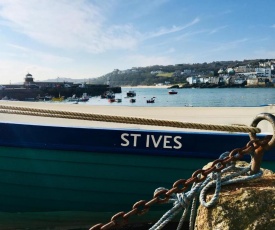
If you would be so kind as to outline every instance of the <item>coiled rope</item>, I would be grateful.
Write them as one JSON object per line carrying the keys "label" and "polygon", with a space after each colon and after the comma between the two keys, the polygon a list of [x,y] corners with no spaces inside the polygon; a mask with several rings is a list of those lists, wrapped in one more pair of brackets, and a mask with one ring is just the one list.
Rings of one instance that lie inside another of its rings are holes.
{"label": "coiled rope", "polygon": [[180,128],[193,129],[209,130],[220,131],[234,132],[249,133],[259,133],[262,131],[256,127],[250,127],[243,125],[218,125],[198,123],[187,122],[173,121],[154,119],[141,118],[137,117],[131,117],[108,115],[75,112],[56,110],[41,109],[15,106],[0,105],[0,113],[12,114],[25,115],[45,117],[58,118],[85,120],[95,121],[108,122],[120,123],[131,124],[148,125],[153,126],[160,126]]}

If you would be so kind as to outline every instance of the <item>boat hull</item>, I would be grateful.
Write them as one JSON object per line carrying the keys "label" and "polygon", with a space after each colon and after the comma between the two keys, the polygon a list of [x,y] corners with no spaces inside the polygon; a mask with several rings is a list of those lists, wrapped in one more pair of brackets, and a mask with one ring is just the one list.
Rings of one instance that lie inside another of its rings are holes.
{"label": "boat hull", "polygon": [[[12,220],[22,224],[19,217],[32,213],[32,218],[39,216],[42,225],[47,223],[49,217],[60,219],[60,212],[69,223],[73,220],[69,219],[73,213],[82,219],[82,224],[94,224],[106,220],[119,211],[129,211],[134,203],[140,200],[151,200],[155,189],[159,187],[171,188],[174,181],[183,178],[188,179],[195,170],[202,168],[208,162],[218,158],[221,153],[238,147],[242,147],[248,142],[249,138],[247,134],[224,134],[198,133],[171,131],[172,132],[140,130],[78,128],[19,124],[1,123],[0,146],[0,214],[13,215]],[[167,206],[154,206],[150,215],[146,215],[152,222],[161,216],[152,214],[167,211]],[[274,170],[273,160],[274,150],[269,156],[269,168]],[[97,219],[91,218],[96,215]]]}
{"label": "boat hull", "polygon": [[126,94],[127,97],[135,97],[136,95],[135,91],[128,91]]}

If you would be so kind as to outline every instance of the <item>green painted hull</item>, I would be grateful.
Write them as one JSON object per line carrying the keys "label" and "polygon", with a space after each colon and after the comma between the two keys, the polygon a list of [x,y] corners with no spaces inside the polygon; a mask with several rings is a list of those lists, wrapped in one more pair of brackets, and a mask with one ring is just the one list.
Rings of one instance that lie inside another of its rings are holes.
{"label": "green painted hull", "polygon": [[[118,154],[99,153],[68,151],[5,147],[0,147],[0,201],[1,205],[0,209],[9,211],[4,214],[10,216],[3,219],[6,221],[0,221],[0,225],[5,223],[9,226],[15,223],[24,225],[27,221],[32,224],[37,223],[36,228],[40,224],[48,224],[61,220],[65,223],[70,223],[75,221],[72,215],[81,220],[81,225],[93,224],[104,221],[109,220],[112,215],[120,211],[129,211],[134,203],[140,200],[150,200],[155,189],[159,187],[171,188],[173,182],[181,178],[189,178],[195,170],[200,168],[210,160],[206,159],[197,159],[191,158]],[[151,215],[147,215],[143,221],[156,220],[160,217],[160,213],[164,213],[170,206],[160,205],[153,208]]]}

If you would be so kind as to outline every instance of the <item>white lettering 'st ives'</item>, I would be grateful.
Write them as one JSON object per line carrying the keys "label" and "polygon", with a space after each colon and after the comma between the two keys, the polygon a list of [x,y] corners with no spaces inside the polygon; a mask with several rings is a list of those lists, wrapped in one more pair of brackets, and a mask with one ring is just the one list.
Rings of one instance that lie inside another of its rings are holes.
{"label": "white lettering 'st ives'", "polygon": [[[156,148],[161,147],[165,149],[180,149],[182,148],[182,144],[181,141],[182,137],[180,136],[174,136],[176,137],[165,135],[160,135],[156,137],[155,135],[146,135],[145,147],[148,148],[152,147]],[[133,134],[123,133],[121,136],[121,141],[122,139],[121,146],[126,147],[128,146],[137,147],[138,144],[140,140],[141,134]]]}

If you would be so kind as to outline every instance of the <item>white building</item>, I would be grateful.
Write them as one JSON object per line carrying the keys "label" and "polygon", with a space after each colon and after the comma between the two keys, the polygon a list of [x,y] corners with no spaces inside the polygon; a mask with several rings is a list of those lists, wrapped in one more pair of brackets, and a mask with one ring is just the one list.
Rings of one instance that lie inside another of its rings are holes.
{"label": "white building", "polygon": [[209,82],[209,77],[199,77],[199,82],[201,83],[205,83]]}
{"label": "white building", "polygon": [[263,77],[265,77],[270,78],[271,76],[271,68],[255,68],[256,75]]}
{"label": "white building", "polygon": [[186,80],[190,85],[199,83],[199,78],[195,76],[190,76],[192,77],[187,77]]}

